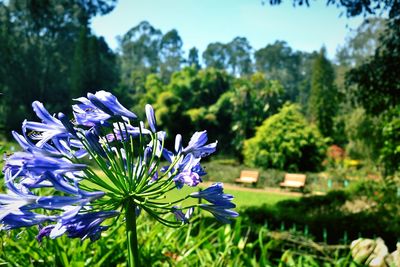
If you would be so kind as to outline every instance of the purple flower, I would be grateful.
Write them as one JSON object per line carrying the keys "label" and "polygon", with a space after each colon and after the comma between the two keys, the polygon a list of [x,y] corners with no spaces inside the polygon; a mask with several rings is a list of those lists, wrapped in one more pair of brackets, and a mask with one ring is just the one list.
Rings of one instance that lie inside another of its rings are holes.
{"label": "purple flower", "polygon": [[[76,132],[72,125],[63,114],[60,114],[62,121],[56,119],[50,115],[40,102],[35,101],[32,105],[39,118],[42,118],[43,123],[31,122],[24,121],[23,128],[24,137],[13,130],[12,134],[15,139],[26,152],[30,152],[31,155],[36,155],[38,159],[40,155],[48,159],[55,158],[60,158],[66,156],[70,158],[74,157],[79,158],[84,156],[88,153],[83,147],[79,140],[75,139]],[[26,129],[28,128],[43,132],[37,133],[29,134],[30,138],[28,138],[26,134]],[[37,140],[41,140],[35,144],[29,139]],[[46,143],[51,140],[52,145]],[[15,159],[11,156],[11,160]]]}
{"label": "purple flower", "polygon": [[173,180],[175,183],[177,188],[180,189],[182,188],[184,184],[189,185],[187,186],[193,187],[197,186],[202,181],[200,177],[197,173],[189,171],[183,171],[173,178]]}
{"label": "purple flower", "polygon": [[172,163],[174,161],[175,157],[175,156],[172,152],[167,149],[163,148],[162,153],[162,157],[163,155],[164,159],[170,163]]}
{"label": "purple flower", "polygon": [[152,155],[152,151],[151,147],[147,146],[146,147],[144,150],[143,155],[143,160],[144,164],[148,164],[150,162]]}
{"label": "purple flower", "polygon": [[185,148],[184,148],[182,152],[186,154],[191,153],[196,157],[203,157],[207,156],[216,151],[216,148],[217,142],[211,143],[207,145],[205,145],[208,139],[206,130],[201,132],[195,132],[191,138],[189,143],[187,147]]}
{"label": "purple flower", "polygon": [[[170,170],[170,174],[173,174],[177,169],[178,171],[172,179],[175,183],[177,188],[180,189],[182,188],[184,184],[193,187],[198,185],[202,181],[201,176],[207,175],[201,166],[199,162],[200,162],[201,158],[197,158],[192,154],[188,154],[185,156],[180,158],[180,160],[176,163],[175,167]],[[176,155],[166,149],[163,149],[162,154],[167,161],[172,163],[175,159]],[[164,172],[170,167],[166,166],[160,169]]]}
{"label": "purple flower", "polygon": [[179,164],[178,162],[178,173],[173,179],[178,189],[181,189],[183,186],[185,184],[192,187],[196,186],[202,181],[200,176],[205,174],[201,167],[199,169],[199,164],[200,158],[196,158],[191,154],[187,154]]}
{"label": "purple flower", "polygon": [[196,165],[191,168],[191,171],[197,173],[199,176],[203,176],[207,174],[200,164],[201,163],[197,163]]}
{"label": "purple flower", "polygon": [[[105,193],[100,191],[96,192],[86,192],[82,190],[75,190],[71,188],[72,193],[77,193],[73,196],[37,196],[31,193],[20,190],[8,181],[6,184],[9,190],[9,194],[0,194],[0,222],[10,214],[20,214],[26,211],[36,209],[47,209],[51,210],[60,209],[64,209],[73,205],[79,208],[84,205],[95,199],[102,197]],[[60,190],[60,185],[55,187]],[[17,226],[13,226],[12,228],[17,228]]]}
{"label": "purple flower", "polygon": [[31,204],[35,202],[37,198],[34,196],[28,195],[18,194],[18,190],[16,194],[0,194],[0,222],[2,222],[4,218],[11,214],[18,213],[16,214],[21,213],[20,208],[26,205]]}
{"label": "purple flower", "polygon": [[151,132],[143,127],[139,128],[140,127],[135,127],[131,125],[122,123],[118,122],[120,123],[114,123],[113,125],[114,127],[113,131],[114,133],[109,134],[108,133],[106,137],[108,141],[112,141],[121,140],[125,141],[129,139],[129,136],[132,136],[134,138],[138,137],[141,133],[144,134],[150,134]]}
{"label": "purple flower", "polygon": [[214,183],[214,184],[204,190],[197,192],[191,193],[190,196],[194,198],[202,198],[215,205],[219,206],[223,206],[226,208],[234,208],[235,206],[236,205],[232,203],[233,196],[228,194],[224,194],[223,191],[223,184],[221,183]]}
{"label": "purple flower", "polygon": [[37,115],[42,121],[41,123],[37,122],[27,121],[25,120],[23,123],[23,132],[25,135],[27,129],[34,131],[34,134],[30,134],[30,137],[34,140],[38,140],[36,146],[41,148],[49,141],[56,138],[64,138],[73,137],[74,132],[70,133],[71,127],[67,129],[61,121],[50,115],[48,111],[44,107],[42,103],[35,101],[32,105],[34,110]]}
{"label": "purple flower", "polygon": [[190,208],[186,211],[185,215],[182,211],[178,206],[173,206],[171,210],[171,211],[175,216],[176,220],[179,221],[186,223],[189,223],[189,220],[193,213],[194,209],[195,208]]}
{"label": "purple flower", "polygon": [[76,136],[76,131],[73,124],[70,121],[66,115],[60,112],[59,114],[58,112],[58,117],[60,121],[68,132],[72,134],[75,138]]}
{"label": "purple flower", "polygon": [[44,172],[49,171],[59,174],[68,172],[79,171],[85,169],[87,165],[81,164],[74,164],[67,160],[63,158],[58,158],[46,156],[40,154],[34,153],[21,152],[17,152],[8,158],[3,169],[4,174],[8,173],[8,179],[13,179],[19,176],[41,176]]}
{"label": "purple flower", "polygon": [[149,168],[148,173],[149,175],[153,174],[151,179],[150,182],[151,183],[156,182],[158,179],[159,178],[157,169],[155,168],[157,167],[155,162],[153,162],[151,166]]}
{"label": "purple flower", "polygon": [[98,192],[100,193],[96,196],[87,197],[79,196],[56,196],[38,197],[35,204],[27,205],[24,209],[33,209],[40,208],[53,210],[51,209],[62,209],[68,206],[75,205],[82,206],[88,203],[94,199],[97,198],[101,197],[105,194],[102,192]]}
{"label": "purple flower", "polygon": [[[57,190],[69,194],[76,194],[74,195],[80,194],[82,195],[81,191],[78,187],[77,183],[78,179],[71,174],[70,174],[68,178],[66,176],[59,174],[55,174],[51,172],[47,171],[41,175],[37,177],[31,176],[20,177],[19,185],[29,189],[48,187],[53,187]],[[6,185],[10,187],[10,182],[13,182],[13,180],[7,177],[10,177],[9,172],[7,172],[6,177],[8,178]]]}
{"label": "purple flower", "polygon": [[199,207],[213,214],[216,219],[223,223],[230,223],[230,220],[228,219],[235,218],[240,214],[232,210],[229,210],[229,208],[233,208],[232,207],[228,205],[226,206],[220,205],[216,205],[200,204]]}
{"label": "purple flower", "polygon": [[9,230],[18,228],[23,227],[27,227],[40,224],[46,221],[53,220],[56,218],[53,216],[49,216],[43,215],[28,211],[22,211],[21,210],[14,212],[10,213],[0,220],[0,223],[4,225],[0,229],[1,230]]}
{"label": "purple flower", "polygon": [[100,91],[99,91],[94,94],[88,93],[88,98],[93,105],[94,105],[101,110],[110,115],[115,116],[124,116],[132,119],[136,119],[137,117],[136,115],[121,105],[115,96],[108,92],[102,90]]}
{"label": "purple flower", "polygon": [[14,131],[12,131],[12,134],[14,138],[23,149],[24,151],[34,153],[42,153],[50,156],[57,157],[62,157],[63,155],[56,149],[52,146],[46,143],[40,148],[38,147],[34,144],[28,139]]}
{"label": "purple flower", "polygon": [[41,243],[43,239],[43,237],[48,236],[49,236],[54,227],[54,225],[50,225],[43,227],[40,225],[39,226],[39,232],[37,236],[36,235],[36,239],[37,239],[39,243]]}
{"label": "purple flower", "polygon": [[53,239],[58,237],[66,233],[68,237],[73,238],[79,238],[83,240],[89,237],[91,241],[97,240],[100,236],[102,231],[106,230],[109,226],[103,226],[99,225],[107,218],[113,217],[119,214],[117,211],[100,211],[102,212],[81,213],[83,214],[78,213],[74,215],[76,216],[61,217],[58,223],[54,225],[50,225],[41,229],[37,237],[38,240],[41,240],[44,236],[48,236]]}
{"label": "purple flower", "polygon": [[95,106],[95,105],[86,98],[85,97],[81,97],[73,100],[77,101],[81,103],[72,106],[74,112],[74,116],[76,121],[79,125],[82,125],[90,127],[100,124],[104,124],[104,122],[110,118],[111,118],[111,116]]}
{"label": "purple flower", "polygon": [[147,104],[146,105],[145,107],[146,115],[151,131],[154,133],[156,133],[156,121],[154,111],[151,105]]}
{"label": "purple flower", "polygon": [[99,142],[99,137],[96,135],[90,130],[87,130],[85,134],[86,139],[89,144],[90,148],[99,155],[105,158],[106,156],[106,154],[103,148]]}
{"label": "purple flower", "polygon": [[182,150],[182,136],[179,134],[177,134],[175,140],[175,151],[176,153],[180,153]]}
{"label": "purple flower", "polygon": [[[172,163],[174,160],[176,156],[175,154],[167,149],[163,148],[162,154],[165,160],[166,160],[170,163]],[[182,150],[182,146],[181,142],[182,140],[182,136],[179,134],[177,134],[175,138],[175,152],[178,154],[180,154]]]}

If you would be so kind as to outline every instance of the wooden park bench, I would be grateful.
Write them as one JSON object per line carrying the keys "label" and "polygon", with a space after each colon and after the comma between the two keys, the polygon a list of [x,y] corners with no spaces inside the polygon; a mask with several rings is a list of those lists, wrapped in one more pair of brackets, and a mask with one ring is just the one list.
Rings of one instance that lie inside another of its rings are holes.
{"label": "wooden park bench", "polygon": [[258,181],[259,177],[259,173],[258,171],[248,170],[242,170],[240,174],[240,178],[235,179],[235,183],[252,184],[254,187]]}
{"label": "wooden park bench", "polygon": [[286,173],[284,179],[284,181],[280,183],[280,187],[283,188],[291,188],[298,189],[302,191],[303,191],[305,185],[306,179],[306,175],[304,174],[298,174],[290,173]]}

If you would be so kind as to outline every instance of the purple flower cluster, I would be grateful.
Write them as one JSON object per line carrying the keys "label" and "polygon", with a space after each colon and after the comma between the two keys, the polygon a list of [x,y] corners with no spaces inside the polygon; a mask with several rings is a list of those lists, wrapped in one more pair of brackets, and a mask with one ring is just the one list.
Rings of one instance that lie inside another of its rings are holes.
{"label": "purple flower cluster", "polygon": [[[175,205],[178,201],[171,203],[160,202],[161,196],[174,189],[179,189],[186,185],[193,187],[202,182],[202,177],[206,174],[200,164],[200,159],[216,151],[217,142],[207,144],[207,131],[195,132],[186,147],[182,147],[182,137],[177,135],[175,141],[174,153],[164,148],[165,132],[158,130],[153,108],[147,104],[145,108],[149,131],[144,123],[136,121],[136,115],[121,105],[115,96],[105,91],[99,92],[75,99],[78,103],[72,107],[74,118],[73,123],[62,113],[52,116],[40,102],[35,101],[32,106],[41,122],[23,121],[22,134],[12,133],[23,150],[8,157],[3,170],[8,194],[0,194],[0,228],[6,230],[37,225],[40,229],[37,238],[40,242],[45,237],[55,238],[65,234],[69,237],[96,240],[107,227],[100,224],[106,220],[119,214],[118,210],[135,209],[137,217],[142,209],[156,219],[169,226],[177,226],[188,222],[196,206],[210,212],[221,222],[226,222],[239,215],[231,209],[236,206],[231,202],[233,197],[223,193],[222,184],[218,183],[200,192],[191,194],[191,197],[204,199],[211,203],[191,206],[181,208]],[[93,167],[82,163],[83,157],[89,157],[108,179],[99,176]],[[168,166],[160,167],[161,158],[169,162]],[[176,220],[170,221],[164,214],[171,214]],[[87,183],[95,185],[96,191]],[[133,202],[132,208],[126,205]]]}
{"label": "purple flower cluster", "polygon": [[[3,229],[11,229],[36,225],[49,224],[39,234],[40,239],[45,235],[56,237],[54,233],[55,226],[66,227],[71,230],[71,224],[90,219],[96,222],[88,227],[76,227],[74,234],[68,229],[68,236],[95,239],[105,227],[99,225],[106,217],[115,216],[116,211],[108,211],[92,212],[89,207],[94,202],[106,194],[101,191],[87,191],[80,188],[79,183],[84,177],[84,171],[88,167],[84,164],[74,163],[74,159],[81,158],[89,153],[77,135],[77,128],[62,114],[58,114],[58,118],[51,115],[44,107],[42,103],[36,101],[32,104],[34,111],[42,122],[24,121],[22,127],[22,135],[15,132],[12,133],[15,139],[19,143],[23,150],[8,157],[3,169],[7,194],[0,194],[0,222]],[[49,210],[44,214],[37,213],[44,210]],[[44,191],[52,195],[43,195]],[[85,132],[90,133],[90,129]]]}

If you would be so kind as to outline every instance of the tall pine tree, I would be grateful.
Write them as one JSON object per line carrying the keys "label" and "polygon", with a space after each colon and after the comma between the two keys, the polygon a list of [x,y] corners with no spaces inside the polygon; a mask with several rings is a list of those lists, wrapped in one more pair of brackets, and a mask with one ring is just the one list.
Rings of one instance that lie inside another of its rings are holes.
{"label": "tall pine tree", "polygon": [[116,86],[119,80],[119,71],[116,65],[116,56],[109,48],[102,37],[99,38],[91,34],[90,29],[86,26],[82,26],[78,40],[75,47],[73,62],[71,69],[71,97],[74,98],[84,95],[88,92],[91,92],[102,89],[111,90]]}
{"label": "tall pine tree", "polygon": [[195,68],[197,70],[201,69],[201,67],[199,61],[198,49],[196,47],[192,47],[189,51],[187,62],[187,66]]}
{"label": "tall pine tree", "polygon": [[312,121],[316,123],[322,134],[326,137],[332,136],[333,132],[333,119],[337,112],[338,94],[337,89],[334,83],[335,75],[333,67],[329,60],[325,56],[326,51],[323,47],[316,58],[315,58],[312,69],[311,86],[311,91],[309,99],[309,115]]}

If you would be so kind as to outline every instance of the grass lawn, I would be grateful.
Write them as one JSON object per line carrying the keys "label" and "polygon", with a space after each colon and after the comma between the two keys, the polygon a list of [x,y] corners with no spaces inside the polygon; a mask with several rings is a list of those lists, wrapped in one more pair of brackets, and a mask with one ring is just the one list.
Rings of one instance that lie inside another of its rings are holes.
{"label": "grass lawn", "polygon": [[[300,198],[297,196],[283,195],[283,194],[267,192],[251,191],[247,191],[231,189],[225,189],[224,192],[230,194],[234,196],[233,202],[236,204],[238,209],[243,208],[247,206],[260,206],[266,204],[273,205],[280,201],[288,199],[296,199]],[[178,199],[179,197],[183,197],[189,193],[197,191],[197,188],[184,187],[180,190],[175,190],[168,195],[167,198],[168,200],[173,199]],[[189,199],[185,201],[185,204],[191,204],[198,200],[194,199]]]}
{"label": "grass lawn", "polygon": [[288,199],[297,199],[300,197],[296,196],[282,195],[282,194],[266,192],[258,192],[242,191],[230,189],[224,191],[227,191],[225,192],[231,194],[235,197],[233,202],[239,207],[237,208],[242,208],[248,206],[259,206],[265,204],[273,205],[280,201]]}

